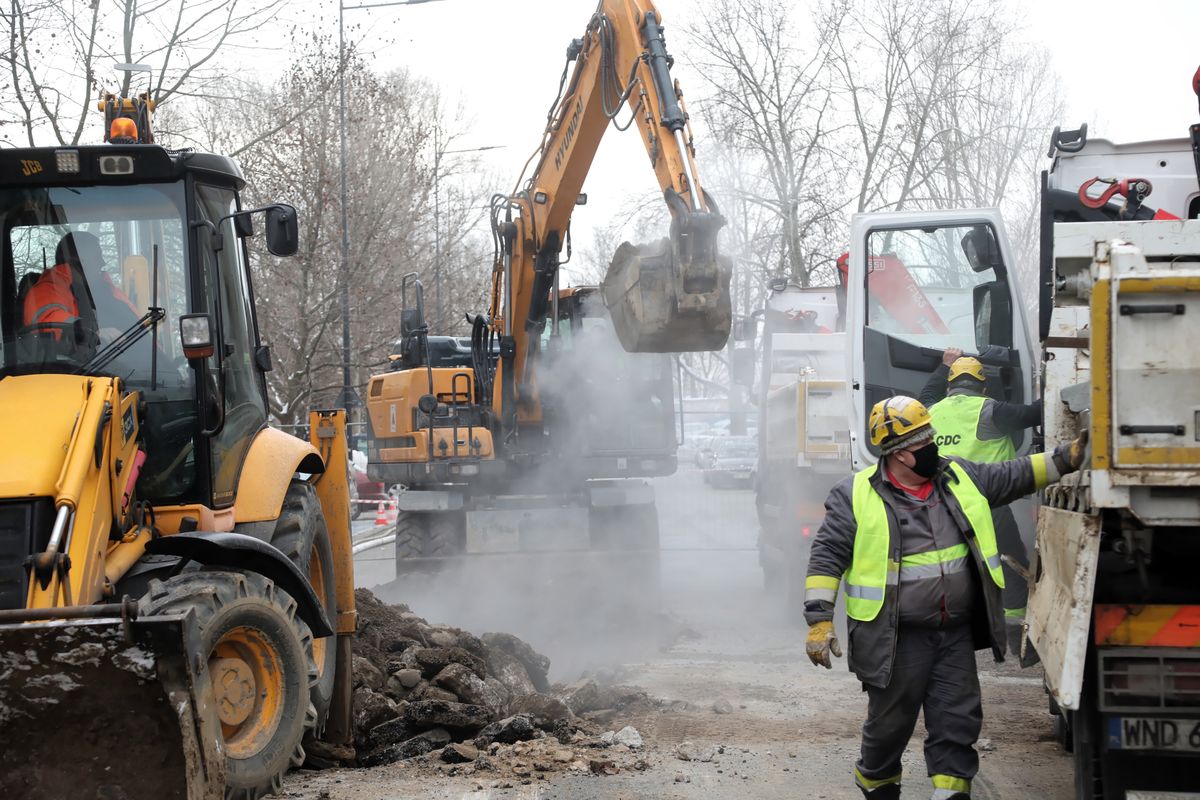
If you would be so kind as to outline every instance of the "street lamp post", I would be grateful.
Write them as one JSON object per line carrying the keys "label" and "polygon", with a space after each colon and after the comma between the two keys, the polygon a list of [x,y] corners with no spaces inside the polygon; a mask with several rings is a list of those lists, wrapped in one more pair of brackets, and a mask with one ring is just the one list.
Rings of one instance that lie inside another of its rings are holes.
{"label": "street lamp post", "polygon": [[443,318],[441,268],[440,217],[440,163],[443,155],[454,154],[480,152],[498,149],[502,149],[505,145],[490,145],[473,148],[458,149],[441,151],[440,146],[440,127],[435,125],[434,130],[434,199],[435,203],[434,212],[435,244],[434,276],[435,298],[435,321],[441,325]]}
{"label": "street lamp post", "polygon": [[338,52],[340,167],[341,280],[340,307],[342,322],[342,390],[339,405],[347,410],[349,416],[359,404],[357,396],[352,384],[351,373],[351,347],[349,281],[349,244],[347,198],[347,181],[346,104],[344,28],[344,11],[394,6],[423,4],[440,0],[390,0],[386,2],[346,5],[344,0],[339,0],[339,47]]}

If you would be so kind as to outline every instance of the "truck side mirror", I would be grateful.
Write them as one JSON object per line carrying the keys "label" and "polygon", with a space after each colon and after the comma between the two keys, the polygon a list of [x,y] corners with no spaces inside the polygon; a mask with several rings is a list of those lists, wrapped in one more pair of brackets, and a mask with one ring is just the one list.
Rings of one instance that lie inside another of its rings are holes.
{"label": "truck side mirror", "polygon": [[298,249],[298,219],[296,210],[293,206],[285,204],[275,204],[266,209],[266,241],[268,250],[272,255],[283,257],[294,255]]}
{"label": "truck side mirror", "polygon": [[1013,347],[1013,320],[1012,305],[1007,282],[1001,280],[976,285],[973,290],[973,298],[976,348],[981,351],[988,346],[1009,348]]}
{"label": "truck side mirror", "polygon": [[1003,266],[998,245],[990,226],[984,225],[976,225],[961,239],[961,246],[969,264],[976,273],[983,272],[989,269],[994,269],[998,277],[1003,274]]}

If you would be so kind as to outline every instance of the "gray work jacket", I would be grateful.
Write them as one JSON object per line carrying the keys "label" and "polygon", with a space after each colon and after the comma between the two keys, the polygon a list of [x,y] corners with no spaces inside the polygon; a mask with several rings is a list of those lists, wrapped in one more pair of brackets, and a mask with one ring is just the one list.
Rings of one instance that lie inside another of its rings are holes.
{"label": "gray work jacket", "polygon": [[[974,574],[973,587],[978,587],[982,602],[972,602],[970,620],[976,650],[991,646],[997,661],[1002,661],[1007,647],[1001,590],[990,580],[972,529],[948,486],[956,478],[948,468],[949,459],[943,458],[933,479],[935,493],[950,513],[936,518],[951,521],[969,546]],[[849,619],[848,666],[864,684],[884,688],[890,682],[900,615],[899,592],[888,586],[879,616],[869,622]],[[857,528],[852,505],[853,475],[836,484],[826,501],[826,516],[811,545],[808,574],[842,576],[850,566]],[[1065,467],[1064,458],[1038,454],[997,463],[977,463],[954,458],[964,468],[992,508],[1001,507],[1040,488],[1031,459],[1043,459],[1046,483],[1056,481]],[[871,484],[885,500],[890,536],[889,553],[904,549],[900,538],[907,527],[920,528],[928,523],[907,517],[916,507],[887,501],[892,488],[885,485],[882,468],[871,477]],[[833,619],[834,604],[822,601],[806,603],[805,616],[809,625]]]}

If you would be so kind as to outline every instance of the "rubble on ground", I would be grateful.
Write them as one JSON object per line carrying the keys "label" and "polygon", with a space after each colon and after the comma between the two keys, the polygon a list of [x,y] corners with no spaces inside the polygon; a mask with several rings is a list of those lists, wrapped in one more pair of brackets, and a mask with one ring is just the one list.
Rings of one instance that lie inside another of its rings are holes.
{"label": "rubble on ground", "polygon": [[360,624],[352,649],[354,749],[336,748],[317,743],[309,749],[309,767],[339,765],[377,766],[400,762],[424,766],[446,774],[478,775],[482,785],[502,787],[514,783],[531,783],[550,771],[569,770],[606,774],[647,768],[641,735],[632,727],[614,724],[619,715],[643,711],[656,703],[641,689],[584,679],[570,684],[550,685],[550,660],[520,638],[506,633],[488,633],[478,636],[455,627],[428,623],[404,605],[387,605],[366,589],[355,590]]}

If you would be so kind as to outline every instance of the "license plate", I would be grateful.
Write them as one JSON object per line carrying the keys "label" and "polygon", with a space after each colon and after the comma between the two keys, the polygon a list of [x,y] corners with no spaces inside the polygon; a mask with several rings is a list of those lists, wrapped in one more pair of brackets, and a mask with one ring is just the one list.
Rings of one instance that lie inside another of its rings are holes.
{"label": "license plate", "polygon": [[1200,753],[1200,719],[1133,717],[1110,717],[1108,721],[1108,745],[1109,749],[1176,751]]}

